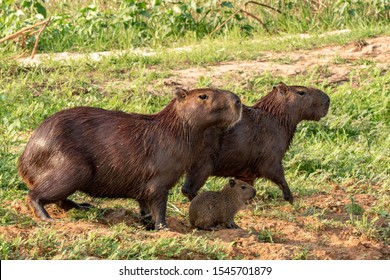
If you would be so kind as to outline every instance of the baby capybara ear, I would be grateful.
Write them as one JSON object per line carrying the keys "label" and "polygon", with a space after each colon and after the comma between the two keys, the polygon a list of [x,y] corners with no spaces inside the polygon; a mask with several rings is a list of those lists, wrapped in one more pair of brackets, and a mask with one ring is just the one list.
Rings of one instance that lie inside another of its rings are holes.
{"label": "baby capybara ear", "polygon": [[175,94],[177,98],[179,101],[185,99],[188,94],[188,91],[182,88],[178,87],[176,87],[175,92]]}
{"label": "baby capybara ear", "polygon": [[229,179],[229,183],[230,187],[234,188],[233,187],[235,186],[235,180],[233,179]]}

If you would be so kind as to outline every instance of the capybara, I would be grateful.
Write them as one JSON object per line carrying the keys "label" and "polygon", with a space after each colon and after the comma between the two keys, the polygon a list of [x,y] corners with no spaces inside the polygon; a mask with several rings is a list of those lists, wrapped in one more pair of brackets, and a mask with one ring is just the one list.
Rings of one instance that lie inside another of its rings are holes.
{"label": "capybara", "polygon": [[251,107],[243,106],[242,118],[235,126],[228,129],[207,129],[205,138],[207,150],[203,152],[202,157],[195,162],[187,174],[182,190],[183,194],[192,200],[209,176],[235,177],[253,185],[256,178],[263,177],[273,181],[283,192],[284,199],[293,204],[293,197],[285,178],[282,160],[292,140],[298,124],[303,120],[311,120],[318,121],[327,114],[330,104],[330,99],[328,95],[318,89],[301,86],[289,86],[281,83]]}
{"label": "capybara", "polygon": [[237,212],[244,207],[247,202],[255,197],[256,191],[252,186],[243,181],[230,179],[228,184],[220,191],[210,191],[204,192],[195,197],[191,202],[189,210],[189,219],[192,226],[200,229],[209,230],[217,229],[217,226],[224,226],[228,228],[239,228],[234,221],[234,217]]}
{"label": "capybara", "polygon": [[175,91],[176,97],[162,110],[156,114],[148,115],[121,112],[89,107],[78,107],[61,111],[48,118],[35,130],[18,161],[18,172],[29,188],[27,199],[35,215],[42,220],[52,220],[43,206],[53,202],[66,209],[86,206],[72,201],[66,198],[77,191],[81,191],[93,197],[120,198],[131,198],[137,200],[140,206],[142,216],[151,218],[155,229],[166,227],[166,207],[169,190],[192,163],[196,155],[200,155],[203,145],[204,131],[213,126],[231,126],[240,119],[242,106],[239,97],[231,92],[217,89],[201,89],[187,90],[179,88]]}

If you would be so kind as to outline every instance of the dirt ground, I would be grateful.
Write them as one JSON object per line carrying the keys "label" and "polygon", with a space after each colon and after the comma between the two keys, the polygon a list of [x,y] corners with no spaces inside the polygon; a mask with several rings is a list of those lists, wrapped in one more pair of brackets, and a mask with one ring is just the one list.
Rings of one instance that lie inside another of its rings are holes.
{"label": "dirt ground", "polygon": [[[191,234],[204,236],[226,248],[230,258],[261,259],[286,259],[297,258],[326,260],[327,259],[390,259],[390,247],[365,234],[359,234],[353,226],[348,224],[350,217],[345,208],[350,200],[345,187],[362,187],[352,181],[349,186],[334,185],[330,191],[302,198],[297,198],[295,203],[302,199],[302,207],[293,207],[287,204],[275,207],[275,212],[280,212],[292,219],[277,219],[263,215],[254,215],[253,205],[238,213],[236,222],[242,228],[236,230],[226,229],[213,232],[206,232],[195,230],[190,227],[186,217],[176,217],[168,216],[169,231],[151,232],[149,236],[155,238],[181,236]],[[223,86],[223,77],[229,76],[231,81],[239,83],[251,75],[267,71],[279,76],[288,76],[295,75],[316,67],[327,66],[326,77],[329,83],[340,84],[348,81],[348,75],[353,69],[367,67],[363,64],[353,62],[364,60],[374,61],[379,68],[388,69],[390,58],[390,37],[376,37],[340,46],[323,47],[319,49],[288,52],[264,52],[261,60],[253,61],[228,62],[215,65],[173,71],[173,75],[160,83],[169,84],[181,84],[191,87],[201,77],[212,77],[214,87]],[[104,219],[96,223],[80,221],[67,223],[61,222],[54,223],[53,227],[73,235],[90,230],[104,234],[109,230],[109,224],[125,223],[131,225],[139,223],[126,209],[113,209],[106,212]],[[367,211],[376,203],[375,197],[368,194],[359,194],[355,196],[357,204]],[[15,236],[19,234],[27,234],[28,228],[22,228],[15,226],[0,227],[0,233],[4,233],[8,236]],[[23,200],[10,203],[10,207],[18,213],[30,215],[30,211]],[[57,219],[67,215],[54,207],[49,207],[49,213]],[[380,218],[374,222],[377,228],[388,227],[390,220]],[[188,213],[188,204],[176,205],[184,213]],[[267,232],[271,232],[271,236],[258,237]],[[334,63],[341,59],[344,63]],[[269,207],[262,211],[270,211]],[[314,216],[313,213],[322,213]]]}
{"label": "dirt ground", "polygon": [[[75,237],[92,231],[99,236],[109,236],[113,234],[112,225],[123,223],[132,227],[138,227],[139,231],[129,238],[137,240],[141,238],[151,241],[163,238],[183,238],[187,235],[206,237],[211,243],[220,245],[227,251],[230,259],[260,259],[277,260],[300,259],[335,260],[379,260],[390,259],[390,246],[366,234],[362,234],[354,226],[349,223],[350,217],[345,208],[350,202],[346,188],[367,188],[356,181],[352,181],[342,186],[334,184],[329,192],[302,197],[296,197],[295,203],[302,204],[297,208],[293,207],[287,203],[283,203],[278,206],[267,206],[265,202],[257,201],[257,204],[265,207],[260,214],[255,214],[254,203],[238,213],[235,219],[240,229],[224,229],[212,232],[192,229],[187,218],[189,203],[175,205],[186,215],[180,216],[168,215],[167,220],[170,230],[157,232],[145,230],[139,219],[135,209],[117,208],[110,208],[109,204],[97,206],[104,210],[104,215],[96,221],[88,221],[81,219],[77,221],[64,221],[69,214],[53,205],[47,206],[48,212],[57,221],[49,226],[58,231],[66,234],[67,242],[71,242]],[[10,238],[18,236],[27,237],[34,232],[34,228],[13,225],[0,228],[0,232]],[[368,194],[360,194],[355,196],[355,202],[367,212],[376,202],[375,196]],[[24,201],[19,200],[8,203],[10,207],[17,213],[30,216],[30,210]],[[382,218],[375,221],[375,228],[388,227],[389,219]],[[268,213],[283,213],[283,217],[268,216]],[[203,259],[202,255],[194,255],[190,258]],[[184,252],[180,259],[188,259]],[[369,186],[374,189],[379,189],[379,186]]]}
{"label": "dirt ground", "polygon": [[[213,81],[213,86],[217,87],[222,86],[226,83],[225,79],[218,78],[229,76],[229,81],[235,82],[244,81],[249,77],[266,71],[278,76],[291,76],[299,74],[303,74],[307,71],[311,71],[315,68],[328,66],[325,72],[325,77],[330,83],[339,84],[348,81],[348,74],[354,69],[367,67],[364,63],[360,64],[355,62],[366,60],[371,60],[375,62],[377,66],[385,69],[388,68],[390,59],[390,36],[367,39],[340,46],[323,47],[318,49],[287,52],[262,52],[261,60],[251,61],[245,61],[221,63],[211,66],[190,68],[173,72],[172,82],[178,84],[189,86],[194,86],[200,77],[211,77]],[[164,83],[170,84],[169,80]],[[336,62],[342,59],[341,63]]]}

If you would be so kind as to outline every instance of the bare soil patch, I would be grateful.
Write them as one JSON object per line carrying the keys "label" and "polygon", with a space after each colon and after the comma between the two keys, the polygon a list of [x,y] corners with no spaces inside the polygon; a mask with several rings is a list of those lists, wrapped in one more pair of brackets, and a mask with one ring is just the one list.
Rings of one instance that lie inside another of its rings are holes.
{"label": "bare soil patch", "polygon": [[348,81],[348,75],[351,70],[366,67],[364,60],[375,62],[378,67],[387,68],[390,60],[390,36],[367,39],[341,46],[331,46],[323,47],[318,49],[287,52],[262,52],[261,59],[256,61],[235,61],[199,67],[195,67],[181,70],[173,71],[173,77],[164,81],[166,85],[172,83],[191,87],[194,86],[201,77],[211,78],[213,86],[217,87],[224,86],[227,80],[221,78],[229,75],[229,82],[234,83],[239,83],[247,80],[250,76],[259,75],[264,72],[269,72],[277,76],[291,76],[301,74],[312,71],[316,68],[323,67],[327,67],[326,72],[322,79],[327,79],[329,83],[340,83]]}

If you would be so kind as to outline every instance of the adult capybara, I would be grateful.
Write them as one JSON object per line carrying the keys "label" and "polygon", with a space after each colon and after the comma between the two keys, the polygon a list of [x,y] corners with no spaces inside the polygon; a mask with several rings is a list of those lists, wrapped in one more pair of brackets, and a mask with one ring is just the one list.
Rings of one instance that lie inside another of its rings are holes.
{"label": "adult capybara", "polygon": [[213,126],[231,126],[241,117],[241,103],[239,98],[231,92],[215,89],[197,89],[191,90],[177,89],[175,98],[161,111],[152,115],[146,115],[86,107],[79,107],[61,111],[48,118],[35,130],[18,162],[18,172],[29,188],[27,199],[35,215],[42,220],[51,220],[43,206],[47,204],[56,203],[63,208],[84,207],[66,198],[78,190],[95,197],[118,198],[132,198],[138,201],[143,216],[151,216],[155,229],[166,227],[165,215],[168,192],[194,160],[193,155],[199,155],[202,149],[204,131]]}
{"label": "adult capybara", "polygon": [[239,228],[234,221],[234,217],[237,212],[244,207],[247,202],[255,197],[256,191],[252,186],[240,180],[236,180],[230,179],[228,184],[220,191],[210,191],[204,192],[195,197],[191,202],[189,210],[189,219],[192,226],[200,229],[209,230],[217,229],[217,226],[223,225],[229,228]]}
{"label": "adult capybara", "polygon": [[311,120],[318,121],[327,114],[330,103],[330,99],[327,94],[318,89],[300,86],[289,86],[281,83],[251,107],[243,106],[242,118],[235,126],[229,129],[211,129],[206,132],[205,140],[207,149],[193,165],[187,174],[185,183],[182,188],[182,193],[191,200],[197,195],[197,191],[201,188],[209,176],[235,177],[253,185],[255,179],[261,177],[267,178],[277,184],[283,192],[284,199],[293,204],[293,197],[285,178],[282,160],[292,140],[298,124],[303,120]]}

